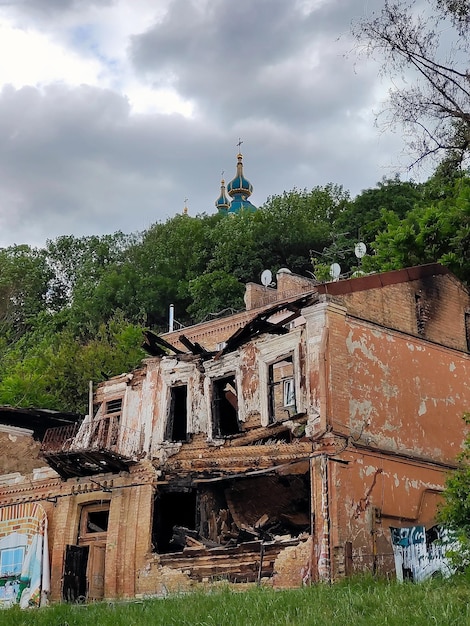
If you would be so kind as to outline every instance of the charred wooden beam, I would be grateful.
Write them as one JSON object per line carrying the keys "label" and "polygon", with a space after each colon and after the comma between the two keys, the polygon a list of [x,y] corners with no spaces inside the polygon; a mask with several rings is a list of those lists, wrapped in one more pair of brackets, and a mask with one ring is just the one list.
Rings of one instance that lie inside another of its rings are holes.
{"label": "charred wooden beam", "polygon": [[183,333],[179,338],[180,343],[186,347],[192,354],[196,355],[200,355],[208,357],[212,355],[212,353],[208,351],[202,346],[196,342],[191,342]]}
{"label": "charred wooden beam", "polygon": [[183,354],[182,351],[177,348],[171,344],[167,342],[161,337],[149,330],[145,330],[147,331],[143,331],[144,338],[144,342],[141,347],[147,352],[153,356],[168,356],[168,351],[172,352],[175,354]]}
{"label": "charred wooden beam", "polygon": [[269,322],[264,319],[255,318],[245,326],[237,330],[232,336],[228,338],[225,347],[220,352],[215,355],[215,359],[216,359],[228,352],[235,350],[245,343],[256,337],[266,333],[277,334],[285,334],[289,332],[283,325]]}
{"label": "charred wooden beam", "polygon": [[289,422],[295,421],[296,424],[302,425],[306,423],[308,419],[307,414],[302,413],[282,422],[273,423],[266,427],[260,427],[252,429],[248,432],[235,435],[229,440],[225,441],[225,447],[234,447],[250,445],[258,441],[274,437],[286,431],[292,432],[288,425],[284,422],[290,421]]}
{"label": "charred wooden beam", "polygon": [[[301,308],[318,300],[318,294],[310,294],[289,302],[282,302],[264,311],[252,319],[244,326],[236,331],[232,336],[227,339],[225,347],[216,354],[214,358],[217,359],[226,353],[236,349],[253,338],[265,333],[278,334],[285,334],[289,332],[285,327],[288,322],[293,320],[301,314]],[[283,310],[291,311],[293,314],[277,322],[272,322],[268,319],[276,313]]]}

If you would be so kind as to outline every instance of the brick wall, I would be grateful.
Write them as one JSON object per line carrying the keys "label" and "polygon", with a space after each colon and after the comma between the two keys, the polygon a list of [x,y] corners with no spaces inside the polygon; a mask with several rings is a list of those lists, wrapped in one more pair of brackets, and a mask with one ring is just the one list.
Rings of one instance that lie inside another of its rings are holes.
{"label": "brick wall", "polygon": [[[348,314],[377,323],[386,327],[400,330],[409,334],[422,337],[431,341],[461,350],[467,351],[464,311],[470,308],[470,296],[460,283],[450,274],[425,277],[417,280],[388,285],[378,288],[357,291],[332,297],[347,308]],[[419,325],[417,317],[422,317]]]}

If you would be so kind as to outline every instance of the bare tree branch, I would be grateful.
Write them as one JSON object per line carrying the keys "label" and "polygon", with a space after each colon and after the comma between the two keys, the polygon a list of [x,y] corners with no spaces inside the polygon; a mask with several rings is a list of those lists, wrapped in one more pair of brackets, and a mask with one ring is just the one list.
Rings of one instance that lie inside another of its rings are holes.
{"label": "bare tree branch", "polygon": [[467,34],[470,23],[470,0],[434,0],[428,6],[428,14],[418,11],[418,0],[386,0],[382,11],[353,25],[352,31],[360,48],[370,56],[383,58],[382,74],[401,79],[403,84],[394,86],[390,92],[390,107],[388,111],[391,125],[401,124],[411,131],[408,143],[414,149],[419,151],[416,157],[415,164],[430,156],[447,151],[460,151],[462,158],[469,155],[470,137],[470,39]]}

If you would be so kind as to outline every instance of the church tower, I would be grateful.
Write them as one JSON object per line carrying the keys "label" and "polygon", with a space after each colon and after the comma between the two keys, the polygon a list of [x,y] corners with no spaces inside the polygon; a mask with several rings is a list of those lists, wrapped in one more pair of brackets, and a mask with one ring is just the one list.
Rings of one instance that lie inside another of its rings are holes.
{"label": "church tower", "polygon": [[232,199],[228,213],[235,214],[239,213],[242,210],[247,210],[254,213],[257,209],[248,199],[253,191],[253,185],[244,177],[243,170],[243,158],[241,152],[237,156],[238,161],[237,164],[236,176],[228,183],[227,190],[229,195]]}
{"label": "church tower", "polygon": [[[225,181],[222,177],[220,195],[214,203],[220,214],[237,214],[241,211],[247,211],[254,212],[258,209],[247,199],[251,196],[253,189],[253,185],[245,177],[243,171],[243,155],[239,152],[237,158],[236,175],[228,184],[225,188]],[[227,198],[226,189],[228,193],[231,199]],[[240,148],[241,140],[238,145]]]}
{"label": "church tower", "polygon": [[221,184],[221,190],[220,195],[215,202],[215,205],[219,213],[226,215],[230,208],[230,201],[226,195],[225,186],[225,181],[222,177]]}

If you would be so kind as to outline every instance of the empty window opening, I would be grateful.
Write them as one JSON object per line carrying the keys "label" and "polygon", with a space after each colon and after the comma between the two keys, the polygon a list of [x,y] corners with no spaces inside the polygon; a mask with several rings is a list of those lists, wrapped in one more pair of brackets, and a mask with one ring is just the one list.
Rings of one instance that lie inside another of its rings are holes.
{"label": "empty window opening", "polygon": [[181,529],[196,530],[196,491],[188,491],[186,492],[164,492],[159,494],[155,500],[152,533],[152,542],[158,553],[165,553],[182,551],[184,546],[180,540],[181,533]]}
{"label": "empty window opening", "polygon": [[293,359],[291,355],[269,365],[269,419],[271,423],[287,419],[297,413],[296,406],[295,385]]}
{"label": "empty window opening", "polygon": [[108,529],[109,513],[109,503],[99,503],[101,504],[96,504],[84,506],[81,513],[79,533],[79,539],[84,540],[88,539],[92,540],[96,538],[98,534],[105,535]]}
{"label": "empty window opening", "polygon": [[86,529],[88,533],[107,532],[109,515],[109,511],[107,510],[105,511],[90,511],[87,517],[87,524]]}
{"label": "empty window opening", "polygon": [[214,436],[222,437],[236,434],[240,432],[240,426],[238,418],[238,402],[235,378],[233,375],[213,381],[213,412]]}
{"label": "empty window opening", "polygon": [[466,341],[467,351],[470,351],[470,312],[465,312],[465,327]]}
{"label": "empty window opening", "polygon": [[166,440],[176,442],[187,440],[187,385],[181,385],[170,388],[170,402],[167,426]]}

